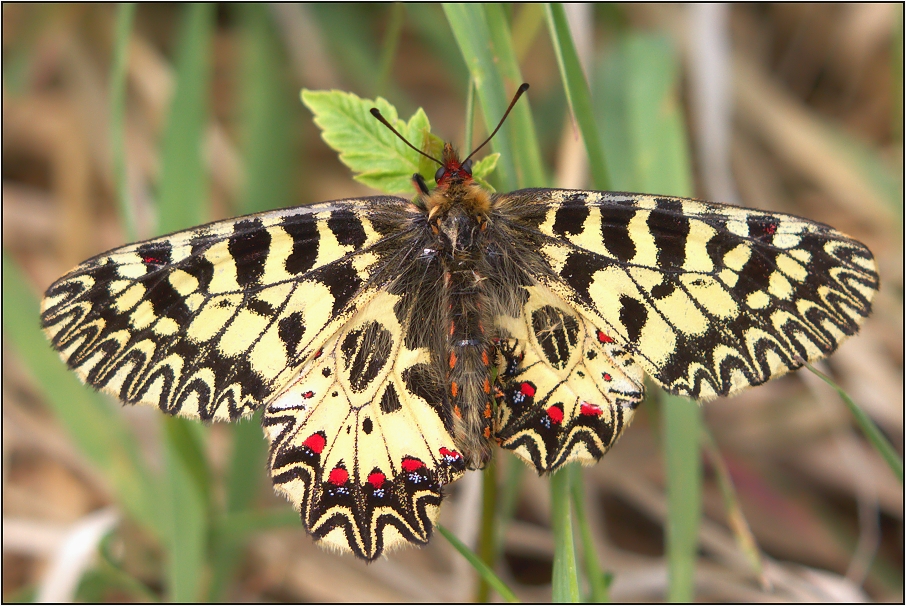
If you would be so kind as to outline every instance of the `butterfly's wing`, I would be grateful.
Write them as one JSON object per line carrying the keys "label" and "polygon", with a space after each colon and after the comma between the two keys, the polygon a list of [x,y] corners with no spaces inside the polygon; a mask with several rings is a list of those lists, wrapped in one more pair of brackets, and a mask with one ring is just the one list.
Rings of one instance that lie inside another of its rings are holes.
{"label": "butterfly's wing", "polygon": [[168,413],[205,419],[234,419],[250,413],[286,385],[317,348],[348,319],[353,310],[365,304],[373,292],[363,288],[380,256],[374,251],[381,245],[392,244],[391,228],[382,219],[389,208],[404,216],[409,203],[401,198],[373,197],[278,210],[214,223],[112,250],[83,263],[48,288],[41,311],[44,330],[65,361],[85,382],[126,402],[156,405]]}
{"label": "butterfly's wing", "polygon": [[455,450],[450,430],[441,419],[442,389],[433,380],[427,348],[409,349],[395,309],[399,310],[401,296],[378,291],[331,337],[286,388],[268,404],[262,421],[271,444],[269,463],[274,484],[295,505],[311,535],[328,545],[372,561],[387,549],[408,542],[423,544],[428,540],[441,500],[441,486],[458,478],[465,470],[464,458]]}
{"label": "butterfly's wing", "polygon": [[828,226],[793,216],[679,198],[604,192],[540,189],[512,192],[496,203],[526,228],[523,238],[535,241],[543,268],[531,270],[538,280],[604,332],[667,391],[697,399],[732,394],[748,386],[757,385],[801,366],[798,359],[815,360],[831,354],[845,337],[853,335],[870,312],[870,302],[879,285],[873,254],[862,244]]}
{"label": "butterfly's wing", "polygon": [[499,316],[496,323],[503,336],[498,345],[498,378],[497,413],[495,419],[495,435],[501,447],[512,450],[542,473],[552,471],[573,460],[589,465],[601,458],[628,424],[636,407],[643,397],[643,378],[641,369],[621,346],[608,337],[591,321],[544,284],[524,287],[525,303],[517,317]]}
{"label": "butterfly's wing", "polygon": [[870,311],[870,302],[879,284],[873,257],[864,245],[825,225],[795,217],[685,199],[604,192],[538,189],[498,195],[494,199],[497,238],[519,243],[520,250],[511,256],[530,279],[521,313],[497,318],[501,328],[498,406],[495,430],[499,443],[546,473],[571,460],[594,462],[614,442],[642,395],[642,369],[669,392],[699,399],[732,394],[749,385],[757,385],[800,366],[799,358],[814,360],[830,354],[846,336],[853,335]]}

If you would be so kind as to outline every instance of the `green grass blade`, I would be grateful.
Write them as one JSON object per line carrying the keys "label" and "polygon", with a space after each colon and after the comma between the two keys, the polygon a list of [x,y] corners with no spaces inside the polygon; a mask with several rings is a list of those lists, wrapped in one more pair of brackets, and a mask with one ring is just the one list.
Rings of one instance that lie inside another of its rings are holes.
{"label": "green grass blade", "polygon": [[465,131],[463,141],[463,148],[471,150],[473,147],[472,139],[474,127],[475,95],[476,93],[474,83],[469,79],[468,84],[465,112]]}
{"label": "green grass blade", "polygon": [[204,461],[191,453],[197,451],[197,444],[190,421],[174,417],[166,417],[164,421],[166,439],[165,444],[166,481],[165,502],[168,522],[166,576],[169,601],[178,602],[193,602],[200,598],[206,576],[206,554],[208,523],[208,503],[205,498],[206,484],[202,485],[199,479],[199,466]]}
{"label": "green grass blade", "polygon": [[[492,37],[482,6],[476,4],[446,3],[443,7],[454,36],[471,74],[478,96],[485,125],[490,129],[494,128],[504,114],[510,100],[505,88],[503,79],[497,64],[498,57],[491,43]],[[501,192],[516,189],[518,183],[513,142],[510,137],[508,125],[505,125],[490,144],[494,151],[502,153],[498,166],[497,179]]]}
{"label": "green grass blade", "polygon": [[570,464],[553,473],[550,477],[552,527],[555,547],[552,577],[552,601],[556,603],[575,603],[580,601],[577,560],[574,542],[573,519],[570,503],[570,467],[575,464]]}
{"label": "green grass blade", "polygon": [[296,125],[303,117],[295,99],[296,91],[286,76],[286,60],[266,5],[252,4],[237,4],[236,11],[241,30],[240,41],[241,64],[240,111],[242,129],[242,150],[246,173],[245,187],[239,205],[239,211],[244,214],[290,206],[294,175],[301,163],[297,157],[294,134]]}
{"label": "green grass blade", "polygon": [[622,39],[599,66],[594,88],[599,124],[604,125],[601,134],[608,165],[612,168],[613,188],[619,191],[635,191],[688,197],[694,195],[685,128],[677,91],[678,77],[676,60],[668,41],[657,36],[633,35]]}
{"label": "green grass blade", "polygon": [[[515,167],[517,172],[516,181],[518,187],[535,186],[544,186],[548,183],[532,115],[529,94],[518,102],[507,119],[510,130]],[[525,81],[521,72],[509,25],[501,4],[483,4],[486,19],[497,58],[497,64],[504,81],[516,86]]]}
{"label": "green grass blade", "polygon": [[729,471],[717,444],[707,427],[701,424],[701,444],[710,462],[723,498],[728,525],[733,533],[739,547],[750,563],[754,572],[758,577],[763,587],[767,587],[767,581],[764,575],[761,554],[755,538],[740,506],[736,491]]}
{"label": "green grass blade", "polygon": [[668,511],[666,534],[666,554],[668,566],[668,602],[691,602],[694,596],[694,577],[701,507],[701,463],[699,448],[701,413],[699,405],[695,402],[675,396],[664,395],[662,409],[663,421],[666,487]]}
{"label": "green grass blade", "polygon": [[[596,107],[600,116],[598,122],[606,126],[602,135],[609,165],[615,168],[615,189],[688,197],[692,195],[692,181],[685,129],[677,91],[678,83],[676,58],[667,40],[654,36],[632,35],[618,42],[596,72],[595,90],[600,96]],[[699,443],[700,412],[697,405],[681,398],[665,396],[661,407],[668,500],[666,550],[669,579],[668,599],[682,601],[693,599],[694,570],[701,505],[701,469]]]}
{"label": "green grass blade", "polygon": [[284,507],[277,507],[261,510],[247,510],[240,512],[228,514],[222,517],[214,531],[229,537],[240,537],[249,533],[285,527],[298,528],[300,523],[300,514],[288,506]]}
{"label": "green grass blade", "polygon": [[128,189],[125,149],[126,78],[130,37],[135,11],[135,3],[122,3],[117,9],[113,62],[110,83],[110,132],[114,179],[121,216],[121,220],[127,240],[132,241],[136,239],[135,215]]}
{"label": "green grass blade", "polygon": [[[481,521],[479,535],[478,556],[490,569],[494,570],[498,553],[497,537],[498,507],[497,463],[495,459],[491,459],[482,474],[482,504]],[[480,577],[474,601],[478,603],[489,602],[491,586],[484,578]]]}
{"label": "green grass blade", "polygon": [[484,580],[506,601],[510,603],[515,603],[519,602],[512,590],[470,549],[463,543],[451,532],[441,525],[437,523],[436,528],[440,533],[479,573]]}
{"label": "green grass blade", "polygon": [[864,434],[888,465],[901,484],[904,484],[904,476],[903,461],[889,442],[870,417],[850,398],[848,394],[828,377],[816,369],[806,361],[799,358],[802,363],[811,371],[833,388],[840,396],[855,418],[857,423]]}
{"label": "green grass blade", "polygon": [[522,61],[535,41],[545,22],[545,8],[542,4],[528,3],[523,5],[514,18],[512,27],[513,47],[517,61]]}
{"label": "green grass blade", "polygon": [[608,587],[608,575],[602,570],[593,539],[592,531],[587,518],[585,507],[584,487],[582,475],[582,467],[578,465],[571,465],[570,470],[570,483],[572,503],[575,514],[577,526],[582,547],[582,556],[590,592],[589,601],[595,603],[603,603],[610,602]]}
{"label": "green grass blade", "polygon": [[611,188],[611,181],[607,168],[606,158],[602,149],[591,101],[591,96],[588,84],[580,63],[563,6],[557,2],[546,5],[546,16],[567,100],[575,118],[586,147],[593,184],[596,189],[607,190]]}
{"label": "green grass blade", "polygon": [[393,66],[402,32],[405,14],[403,3],[395,2],[390,7],[390,18],[383,41],[380,54],[378,75],[376,89],[377,94],[384,94],[389,85]]}
{"label": "green grass blade", "polygon": [[2,283],[3,333],[5,339],[15,348],[26,367],[30,370],[53,412],[79,449],[104,473],[123,508],[144,527],[159,538],[163,536],[162,519],[157,508],[159,485],[142,462],[133,436],[120,416],[113,411],[109,402],[101,395],[85,387],[65,366],[49,345],[39,326],[39,305],[25,277],[15,262],[4,253],[2,261]]}
{"label": "green grass blade", "polygon": [[[178,38],[176,56],[176,90],[172,100],[162,152],[162,168],[158,206],[160,219],[159,231],[170,232],[204,222],[208,189],[203,153],[203,142],[209,108],[208,91],[211,72],[211,46],[213,38],[215,6],[207,4],[190,4],[185,7]],[[199,600],[206,575],[205,568],[209,507],[210,484],[198,435],[200,430],[185,419],[167,418],[165,422],[165,453],[167,490],[163,491],[168,523],[166,538],[167,554],[166,576],[169,599],[182,602]]]}
{"label": "green grass blade", "polygon": [[208,93],[211,70],[211,48],[216,7],[209,4],[188,4],[184,10],[176,54],[176,88],[171,104],[161,157],[162,164],[158,208],[160,218],[159,231],[165,233],[203,223],[208,194],[203,152],[203,140],[209,108]]}

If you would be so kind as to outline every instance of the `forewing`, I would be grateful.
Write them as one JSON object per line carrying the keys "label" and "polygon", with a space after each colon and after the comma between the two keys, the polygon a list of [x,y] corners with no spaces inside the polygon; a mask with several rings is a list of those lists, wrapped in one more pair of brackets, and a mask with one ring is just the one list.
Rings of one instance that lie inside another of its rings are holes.
{"label": "forewing", "polygon": [[499,316],[496,324],[504,337],[498,345],[499,365],[497,407],[495,431],[499,444],[535,466],[539,473],[550,472],[571,461],[592,464],[602,457],[628,424],[636,407],[643,397],[643,374],[641,368],[624,349],[565,301],[543,285],[526,286],[526,302],[519,317]]}
{"label": "forewing", "polygon": [[670,392],[700,399],[730,394],[750,385],[757,385],[800,366],[796,356],[812,361],[827,356],[848,336],[854,334],[870,311],[870,302],[879,285],[873,255],[864,245],[825,225],[797,217],[678,198],[631,194],[561,190],[525,190],[511,193],[510,206],[523,205],[536,219],[535,235],[541,239],[541,255],[551,272],[545,280],[554,291],[600,324],[609,335],[625,347],[646,371]]}
{"label": "forewing", "polygon": [[328,340],[296,378],[265,409],[263,424],[271,445],[269,463],[274,484],[299,510],[308,532],[325,544],[371,561],[384,551],[407,542],[419,544],[427,543],[442,497],[441,486],[458,478],[465,469],[463,457],[454,449],[453,440],[437,411],[444,390],[432,382],[427,349],[409,349],[404,342],[402,325],[394,312],[401,297],[379,291]]}
{"label": "forewing", "polygon": [[223,221],[112,250],[83,263],[48,288],[42,307],[43,329],[68,365],[87,383],[126,402],[156,405],[168,413],[205,419],[233,419],[250,413],[290,380],[311,353],[369,296],[360,291],[380,259],[373,251],[375,243],[387,241],[386,226],[373,219],[391,208],[403,209],[409,203],[399,198],[373,197],[292,208]]}

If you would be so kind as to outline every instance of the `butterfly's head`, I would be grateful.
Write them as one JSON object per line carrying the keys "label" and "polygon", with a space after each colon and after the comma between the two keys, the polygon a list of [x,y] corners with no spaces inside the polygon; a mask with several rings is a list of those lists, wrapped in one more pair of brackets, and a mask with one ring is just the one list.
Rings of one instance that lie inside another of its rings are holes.
{"label": "butterfly's head", "polygon": [[442,163],[435,173],[435,181],[439,189],[444,189],[453,184],[469,185],[473,180],[472,173],[472,161],[470,157],[461,163],[458,154],[450,143],[445,143],[442,156]]}

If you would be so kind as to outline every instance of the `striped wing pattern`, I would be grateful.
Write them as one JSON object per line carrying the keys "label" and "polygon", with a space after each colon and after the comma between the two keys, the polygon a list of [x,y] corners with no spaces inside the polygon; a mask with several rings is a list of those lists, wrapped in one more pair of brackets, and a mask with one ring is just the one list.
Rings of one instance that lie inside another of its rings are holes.
{"label": "striped wing pattern", "polygon": [[357,200],[356,215],[345,201],[294,208],[223,221],[116,249],[84,262],[49,288],[42,306],[43,329],[69,366],[87,383],[128,403],[154,404],[169,413],[192,418],[230,420],[253,413],[294,376],[305,361],[349,315],[353,301],[377,258],[368,250],[383,237],[368,218],[369,208],[406,202],[400,199],[379,197]]}
{"label": "striped wing pattern", "polygon": [[870,302],[879,285],[873,254],[862,244],[828,226],[797,217],[687,199],[624,193],[541,189],[504,194],[519,200],[514,206],[539,207],[536,230],[545,236],[540,252],[551,272],[539,279],[622,346],[652,378],[670,392],[698,399],[732,394],[748,386],[757,385],[801,366],[797,357],[812,361],[830,355],[845,338],[854,334],[870,311]]}
{"label": "striped wing pattern", "polygon": [[[264,406],[263,427],[271,444],[269,464],[275,487],[295,505],[310,533],[323,543],[371,561],[398,544],[427,542],[442,498],[442,487],[464,474],[467,445],[458,452],[451,431],[458,411],[450,404],[438,339],[449,321],[449,276],[422,210],[404,199],[384,196],[335,201],[222,221],[116,249],[82,263],[48,289],[41,309],[44,330],[65,361],[85,382],[128,403],[156,405],[167,413],[206,420],[236,420]],[[545,474],[569,462],[594,463],[614,444],[642,398],[645,373],[670,392],[700,399],[735,393],[830,354],[867,316],[879,282],[873,257],[866,247],[828,226],[791,216],[678,198],[591,191],[533,189],[491,196],[491,211],[476,238],[484,238],[474,275],[489,300],[477,302],[493,312],[483,322],[496,362],[492,439]]]}
{"label": "striped wing pattern", "polygon": [[641,369],[630,356],[607,335],[546,287],[538,285],[526,288],[528,296],[521,315],[516,318],[501,317],[498,321],[508,337],[499,346],[498,404],[496,418],[496,437],[501,447],[510,450],[542,473],[550,472],[571,461],[592,464],[602,457],[629,423],[633,413],[643,396],[643,378]]}
{"label": "striped wing pattern", "polygon": [[299,509],[307,529],[316,538],[339,550],[349,550],[370,561],[386,550],[407,542],[423,544],[428,540],[440,506],[442,486],[459,478],[466,466],[436,408],[439,401],[424,373],[430,359],[425,349],[410,350],[400,337],[404,331],[393,311],[400,298],[387,292],[377,292],[328,340],[285,389],[266,406],[262,424],[271,443],[270,468],[275,487]]}

